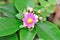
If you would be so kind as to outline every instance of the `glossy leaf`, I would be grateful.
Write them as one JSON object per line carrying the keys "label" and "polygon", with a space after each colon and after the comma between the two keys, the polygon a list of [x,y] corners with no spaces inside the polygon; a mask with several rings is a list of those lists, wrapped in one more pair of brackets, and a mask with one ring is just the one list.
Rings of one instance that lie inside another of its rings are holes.
{"label": "glossy leaf", "polygon": [[19,12],[22,10],[23,10],[28,7],[34,7],[34,0],[15,0],[15,5]]}
{"label": "glossy leaf", "polygon": [[31,31],[30,31],[27,29],[21,29],[20,32],[20,40],[33,40],[36,34],[36,29],[34,29]]}
{"label": "glossy leaf", "polygon": [[19,29],[20,23],[17,19],[7,18],[0,18],[0,37],[3,36],[9,35],[14,33]]}
{"label": "glossy leaf", "polygon": [[40,22],[36,24],[37,30],[37,34],[39,37],[44,39],[45,40],[60,40],[60,32],[56,25],[53,24],[47,21],[43,22],[42,23]]}
{"label": "glossy leaf", "polygon": [[18,40],[18,38],[16,34],[12,34],[12,35],[1,37],[0,36],[0,40]]}
{"label": "glossy leaf", "polygon": [[16,18],[16,16],[15,16],[17,13],[17,11],[13,5],[0,5],[0,12],[1,12],[6,16],[12,18]]}

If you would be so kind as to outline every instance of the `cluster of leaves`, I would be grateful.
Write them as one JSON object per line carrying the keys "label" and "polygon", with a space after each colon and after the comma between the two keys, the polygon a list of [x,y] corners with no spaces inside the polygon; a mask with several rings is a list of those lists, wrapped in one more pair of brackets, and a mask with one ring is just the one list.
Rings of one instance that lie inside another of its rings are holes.
{"label": "cluster of leaves", "polygon": [[[40,38],[38,40],[60,40],[59,36],[60,37],[60,32],[56,25],[53,24],[51,22],[46,21],[46,18],[50,13],[53,13],[55,11],[56,0],[48,0],[48,1],[45,1],[45,0],[14,0],[14,2],[12,4],[4,4],[4,5],[0,5],[0,12],[2,12],[4,16],[3,17],[0,17],[0,40],[33,40],[37,33],[38,36]],[[34,29],[31,31],[28,30],[27,28],[20,28],[20,26],[22,26],[22,21],[18,19],[18,18],[20,18],[21,19],[22,18],[22,11],[26,8],[27,8],[27,6],[34,8],[35,11],[36,13],[37,14],[36,10],[41,10],[43,12],[40,14],[43,17],[44,20],[41,22],[36,23],[36,25],[35,25]],[[38,1],[39,1],[39,2],[41,5],[38,5]],[[16,18],[16,14],[18,15],[18,18]],[[19,13],[21,16],[18,15]],[[42,37],[43,39],[41,39]],[[17,34],[18,33],[18,35]],[[18,32],[17,31],[18,31]],[[17,32],[17,33],[16,33]],[[3,37],[4,36],[4,37]]]}

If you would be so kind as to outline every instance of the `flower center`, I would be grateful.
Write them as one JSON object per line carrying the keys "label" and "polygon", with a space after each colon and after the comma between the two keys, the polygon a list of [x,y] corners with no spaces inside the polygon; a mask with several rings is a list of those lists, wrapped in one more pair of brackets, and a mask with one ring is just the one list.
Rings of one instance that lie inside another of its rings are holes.
{"label": "flower center", "polygon": [[32,18],[28,18],[27,23],[31,24],[33,22]]}

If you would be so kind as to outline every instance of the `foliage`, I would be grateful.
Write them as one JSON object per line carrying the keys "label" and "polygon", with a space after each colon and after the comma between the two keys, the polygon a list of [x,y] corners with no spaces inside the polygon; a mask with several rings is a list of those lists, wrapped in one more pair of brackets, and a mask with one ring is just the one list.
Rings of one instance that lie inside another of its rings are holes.
{"label": "foliage", "polygon": [[[1,13],[5,16],[4,17],[0,16],[0,40],[18,40],[19,37],[19,40],[33,40],[36,35],[37,34],[39,38],[38,40],[60,40],[59,36],[60,38],[60,32],[56,25],[48,21],[46,21],[46,17],[48,16],[55,11],[56,1],[57,0],[47,0],[49,1],[41,0],[8,0],[12,3],[10,4],[0,4],[0,12],[3,12]],[[43,20],[36,23],[34,28],[33,29],[23,28],[23,26],[24,28],[23,23],[21,19],[23,18],[23,14],[22,14],[25,9],[27,12],[26,8],[27,10],[27,7],[32,7],[34,9],[34,13],[37,15],[42,17],[43,19]],[[36,12],[39,10],[41,10],[41,13],[39,14]],[[39,1],[40,5],[38,3]],[[12,4],[13,4],[13,5],[12,6]],[[16,32],[17,32],[17,33],[16,34]],[[18,35],[18,36],[17,37],[17,35]],[[4,36],[4,37],[3,38],[3,36]]]}

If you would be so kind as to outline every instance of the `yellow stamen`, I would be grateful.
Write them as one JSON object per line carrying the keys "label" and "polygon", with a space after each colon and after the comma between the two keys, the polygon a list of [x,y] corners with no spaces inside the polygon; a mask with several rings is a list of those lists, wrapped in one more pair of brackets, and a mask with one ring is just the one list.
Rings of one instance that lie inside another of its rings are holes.
{"label": "yellow stamen", "polygon": [[33,22],[31,18],[28,18],[27,23],[31,24]]}

